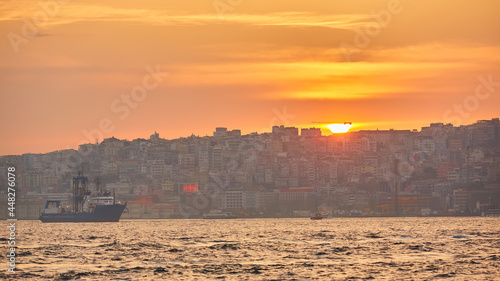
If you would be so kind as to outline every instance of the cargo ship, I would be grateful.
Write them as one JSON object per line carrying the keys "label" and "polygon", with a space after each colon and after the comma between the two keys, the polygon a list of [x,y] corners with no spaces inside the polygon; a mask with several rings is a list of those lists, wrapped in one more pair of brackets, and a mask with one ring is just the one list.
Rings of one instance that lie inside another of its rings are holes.
{"label": "cargo ship", "polygon": [[73,177],[73,210],[69,212],[62,208],[60,200],[47,200],[44,211],[39,218],[43,223],[50,222],[118,222],[122,214],[126,208],[126,204],[116,203],[114,193],[112,197],[110,192],[100,190],[98,179],[96,182],[97,191],[95,197],[88,188],[88,178],[83,176],[83,173],[78,172],[78,177]]}

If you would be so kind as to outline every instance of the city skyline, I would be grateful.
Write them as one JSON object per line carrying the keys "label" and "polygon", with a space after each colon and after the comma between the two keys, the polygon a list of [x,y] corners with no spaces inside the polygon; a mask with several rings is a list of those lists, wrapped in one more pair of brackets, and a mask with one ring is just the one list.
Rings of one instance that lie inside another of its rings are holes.
{"label": "city skyline", "polygon": [[328,123],[352,122],[354,131],[380,129],[418,129],[434,122],[451,123],[455,126],[470,124],[482,119],[490,119],[498,115],[500,77],[498,56],[500,39],[496,32],[500,7],[496,1],[484,0],[472,3],[468,1],[375,1],[359,0],[349,6],[339,1],[329,2],[276,1],[271,4],[263,1],[205,1],[164,3],[150,0],[141,2],[140,9],[134,1],[109,2],[29,1],[6,2],[0,5],[1,39],[0,83],[3,102],[0,109],[5,120],[0,126],[0,155],[47,152],[62,149],[76,149],[82,142],[89,143],[88,137],[130,139],[149,136],[155,130],[168,139],[192,135],[210,135],[215,127],[240,128],[243,134],[269,132],[272,126],[320,127],[326,132]]}
{"label": "city skyline", "polygon": [[[269,130],[262,132],[254,132],[244,133],[240,128],[230,128],[221,126],[213,128],[212,129],[210,134],[201,135],[193,133],[188,136],[180,136],[172,138],[167,138],[163,137],[162,132],[156,131],[152,132],[146,136],[134,136],[130,138],[120,138],[113,135],[107,136],[93,142],[88,141],[92,136],[96,136],[90,132],[81,139],[87,141],[80,141],[77,147],[62,147],[54,150],[42,152],[26,152],[18,154],[0,154],[0,157],[7,156],[15,156],[33,154],[47,154],[58,151],[69,150],[79,151],[82,146],[91,145],[98,145],[107,140],[114,139],[122,141],[149,140],[153,137],[167,141],[176,141],[192,137],[201,138],[210,138],[217,137],[217,133],[220,129],[225,134],[233,135],[235,133],[239,136],[249,136],[254,134],[258,135],[265,134],[273,134],[274,129],[296,129],[298,136],[302,137],[307,136],[310,132],[319,133],[321,137],[336,136],[342,136],[349,137],[350,134],[355,134],[371,132],[380,132],[403,131],[415,133],[422,133],[423,129],[427,129],[439,124],[444,125],[450,125],[454,127],[451,123],[446,124],[438,122],[432,122],[418,129],[401,128],[397,129],[392,128],[388,129],[360,130],[348,130],[347,132],[335,133],[327,126],[326,128],[320,127],[297,127],[292,125],[288,126],[281,124],[272,126]],[[498,119],[499,118],[489,118],[491,119],[476,120],[476,122],[469,124],[464,124],[457,127],[468,126],[472,126],[482,121],[487,122]],[[442,130],[438,130],[433,133],[438,135],[439,138]],[[353,123],[351,128],[356,126]],[[340,123],[332,125],[341,125]],[[81,156],[85,157],[85,153]]]}
{"label": "city skyline", "polygon": [[[65,202],[71,202],[71,178],[82,173],[96,183],[90,183],[93,189],[99,184],[106,190],[115,192],[116,198],[128,202],[130,213],[126,218],[150,218],[199,217],[210,210],[225,210],[245,216],[308,216],[320,209],[326,213],[344,216],[431,215],[479,215],[487,210],[497,208],[500,201],[500,118],[494,118],[455,128],[452,124],[433,123],[419,131],[403,130],[365,130],[351,133],[323,136],[320,129],[273,126],[272,133],[242,135],[239,129],[220,127],[214,129],[212,136],[202,137],[195,136],[166,140],[157,131],[148,137],[125,141],[111,137],[100,142],[81,145],[77,150],[61,150],[43,154],[25,154],[0,157],[0,167],[13,166],[19,175],[17,185],[24,207],[21,217],[36,219],[47,199],[59,198]],[[0,216],[6,216],[5,210]]]}

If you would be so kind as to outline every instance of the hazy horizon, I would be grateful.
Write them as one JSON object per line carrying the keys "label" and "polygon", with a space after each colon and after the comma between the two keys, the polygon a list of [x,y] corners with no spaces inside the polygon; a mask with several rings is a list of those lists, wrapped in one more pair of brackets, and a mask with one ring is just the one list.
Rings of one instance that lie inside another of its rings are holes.
{"label": "hazy horizon", "polygon": [[[99,143],[105,139],[113,137],[122,140],[131,141],[135,139],[149,139],[150,136],[155,133],[158,133],[161,139],[172,140],[184,138],[187,138],[193,135],[197,137],[213,137],[213,133],[216,128],[213,128],[210,133],[203,135],[194,133],[188,136],[180,136],[169,138],[164,137],[161,133],[157,131],[152,132],[146,136],[137,136],[130,138],[122,138],[114,135],[108,136],[103,139],[99,140]],[[26,152],[15,154],[6,154],[0,155],[1,156],[19,155],[26,154],[42,154],[49,153],[62,150],[71,149],[78,150],[78,147],[65,147],[54,150],[35,152]],[[363,130],[352,129],[348,131],[350,132],[336,134],[331,132],[331,130],[327,128],[321,127],[322,135],[327,136],[332,135],[339,136],[348,134],[352,132],[358,132]],[[370,130],[392,130],[390,129],[399,130],[414,130],[407,128],[399,128],[397,129],[392,127],[390,128],[385,128],[367,129]],[[269,131],[259,132],[241,132],[242,136],[247,135],[254,133],[271,133],[271,127]],[[228,131],[235,130],[239,130],[239,128],[229,128],[221,126],[217,126],[220,127],[227,128]],[[310,128],[314,126],[308,127],[297,127],[299,130],[300,135],[300,129],[305,128]],[[356,124],[353,124],[352,128],[357,128]],[[80,144],[88,144],[91,142],[83,142]],[[417,131],[420,132],[422,128],[418,128]],[[462,124],[466,126],[473,124]],[[427,127],[431,124],[427,124],[427,126],[421,126],[423,127]],[[489,118],[489,119],[498,118],[498,117]],[[82,140],[86,140],[85,136]],[[285,126],[288,127],[295,127],[293,126]],[[282,126],[280,124],[275,126]]]}

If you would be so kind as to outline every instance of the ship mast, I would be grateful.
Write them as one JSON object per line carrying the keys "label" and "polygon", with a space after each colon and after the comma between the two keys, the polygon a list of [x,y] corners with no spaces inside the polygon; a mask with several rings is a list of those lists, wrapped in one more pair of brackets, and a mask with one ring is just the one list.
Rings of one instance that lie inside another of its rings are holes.
{"label": "ship mast", "polygon": [[102,191],[100,187],[100,178],[98,177],[97,176],[95,180],[97,196],[102,196]]}
{"label": "ship mast", "polygon": [[87,193],[87,185],[88,181],[87,177],[83,177],[83,168],[82,171],[78,171],[78,177],[73,177],[73,210],[76,214],[79,210],[79,205],[84,203],[83,202],[84,197]]}

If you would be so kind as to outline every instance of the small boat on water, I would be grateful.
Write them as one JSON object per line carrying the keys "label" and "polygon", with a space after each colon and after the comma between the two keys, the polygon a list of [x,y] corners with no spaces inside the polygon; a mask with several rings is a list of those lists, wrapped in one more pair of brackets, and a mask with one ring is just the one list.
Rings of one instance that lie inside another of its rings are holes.
{"label": "small boat on water", "polygon": [[126,203],[122,204],[116,202],[114,195],[107,191],[101,191],[97,180],[97,196],[93,196],[87,187],[88,179],[79,173],[78,177],[73,177],[73,212],[67,212],[63,207],[62,209],[60,200],[47,200],[44,212],[43,212],[39,218],[43,222],[118,222],[122,214],[126,207]]}
{"label": "small boat on water", "polygon": [[232,219],[237,218],[236,215],[235,215],[230,212],[222,212],[217,210],[213,210],[206,214],[203,214],[203,218],[206,219]]}
{"label": "small boat on water", "polygon": [[322,220],[323,218],[323,216],[319,213],[317,213],[313,216],[309,218],[312,220]]}

